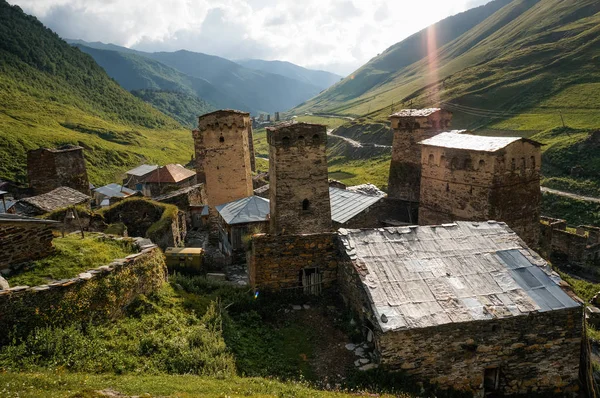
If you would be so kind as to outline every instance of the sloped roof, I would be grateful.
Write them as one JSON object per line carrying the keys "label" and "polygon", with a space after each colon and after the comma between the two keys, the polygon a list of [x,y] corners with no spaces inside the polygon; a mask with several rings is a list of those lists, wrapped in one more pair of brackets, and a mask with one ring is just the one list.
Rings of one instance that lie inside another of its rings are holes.
{"label": "sloped roof", "polygon": [[90,199],[89,196],[69,187],[59,187],[47,193],[40,195],[22,199],[20,199],[20,202],[28,204],[44,212],[49,212],[70,206],[84,203]]}
{"label": "sloped roof", "polygon": [[377,196],[367,195],[363,193],[346,190],[334,187],[329,187],[329,191],[331,211],[331,217],[333,221],[342,224],[348,221],[368,208],[383,198],[383,196]]}
{"label": "sloped roof", "polygon": [[33,223],[50,224],[54,224],[58,223],[58,221],[35,218],[16,214],[0,213],[0,223],[4,222],[8,222],[12,223],[14,222]]}
{"label": "sloped roof", "polygon": [[136,191],[115,183],[113,183],[94,189],[94,191],[99,193],[110,198],[114,197],[121,198],[127,197],[132,195],[136,193]]}
{"label": "sloped roof", "polygon": [[256,222],[262,222],[267,221],[270,213],[269,200],[258,196],[251,196],[217,206],[215,207],[225,221],[228,225]]}
{"label": "sloped roof", "polygon": [[153,198],[153,200],[158,201],[158,202],[166,200],[177,197],[178,196],[188,194],[188,193],[198,189],[201,189],[203,185],[204,184],[200,183],[191,186],[182,188],[162,195]]}
{"label": "sloped roof", "polygon": [[137,167],[130,170],[126,172],[126,174],[135,176],[140,177],[145,175],[157,169],[159,165],[150,165],[144,164],[142,165]]}
{"label": "sloped roof", "polygon": [[426,108],[422,109],[404,109],[389,116],[390,117],[425,117],[430,115],[441,110],[440,108]]}
{"label": "sloped roof", "polygon": [[187,179],[195,175],[196,172],[185,168],[178,164],[169,164],[155,170],[146,178],[146,182],[155,183],[176,183]]}
{"label": "sloped roof", "polygon": [[542,144],[532,140],[519,137],[504,137],[482,136],[467,134],[461,134],[457,132],[443,132],[431,138],[421,141],[420,144],[424,145],[458,149],[463,149],[476,151],[495,152],[506,147],[510,144],[517,141],[525,141],[537,146],[541,146]]}
{"label": "sloped roof", "polygon": [[438,226],[417,226],[356,230],[339,229],[340,238],[350,259],[360,271],[362,286],[367,293],[374,315],[383,331],[399,330],[430,327],[438,325],[525,315],[534,312],[541,312],[576,307],[581,305],[559,288],[560,279],[536,253],[530,250],[520,238],[503,223],[489,222],[460,222]]}
{"label": "sloped roof", "polygon": [[[13,206],[16,202],[17,201],[11,200],[5,200],[5,201],[0,200],[0,213],[4,213]],[[4,202],[6,203],[6,208],[4,208]]]}

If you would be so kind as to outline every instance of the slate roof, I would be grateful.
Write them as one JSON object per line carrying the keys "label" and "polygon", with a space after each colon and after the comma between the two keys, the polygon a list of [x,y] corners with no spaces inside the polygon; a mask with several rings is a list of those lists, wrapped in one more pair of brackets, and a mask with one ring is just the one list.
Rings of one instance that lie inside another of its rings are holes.
{"label": "slate roof", "polygon": [[383,198],[383,196],[377,196],[367,195],[363,193],[346,190],[334,187],[329,187],[329,191],[331,211],[331,217],[333,221],[342,224],[348,221],[368,208]]}
{"label": "slate roof", "polygon": [[58,221],[35,218],[16,214],[0,213],[0,223],[5,222],[12,222],[10,223],[16,222],[31,223],[50,224],[54,224],[58,223]]}
{"label": "slate roof", "polygon": [[146,178],[145,182],[156,183],[177,183],[181,181],[185,180],[195,175],[196,172],[185,168],[178,164],[169,164],[155,170]]}
{"label": "slate roof", "polygon": [[215,207],[227,224],[231,225],[254,222],[263,222],[268,220],[270,212],[269,200],[258,196],[251,196],[224,204]]}
{"label": "slate roof", "polygon": [[537,146],[541,146],[541,143],[531,140],[519,137],[502,137],[482,136],[467,134],[461,134],[457,132],[443,132],[431,138],[421,141],[420,144],[424,145],[457,149],[462,149],[487,152],[495,152],[506,147],[516,141],[525,141]]}
{"label": "slate roof", "polygon": [[123,186],[116,183],[113,183],[94,189],[94,191],[99,193],[110,198],[116,197],[121,198],[128,197],[136,193],[136,191]]}
{"label": "slate roof", "polygon": [[191,186],[182,188],[153,198],[153,200],[158,201],[158,202],[174,198],[178,196],[188,194],[188,193],[201,188],[203,184],[201,182],[200,184],[196,184]]}
{"label": "slate roof", "polygon": [[131,175],[139,177],[143,176],[157,169],[159,165],[150,165],[144,164],[142,165],[137,167],[130,170],[126,172],[127,175]]}
{"label": "slate roof", "polygon": [[529,249],[521,239],[503,223],[489,222],[460,222],[438,226],[417,226],[356,230],[339,229],[339,235],[347,254],[361,274],[362,286],[368,295],[374,315],[383,331],[423,328],[446,324],[526,315],[533,312],[541,312],[581,306],[559,287],[560,279],[536,253]]}
{"label": "slate roof", "polygon": [[44,212],[49,212],[70,206],[84,203],[91,199],[89,196],[69,187],[60,187],[44,194],[22,199],[19,202],[32,206]]}
{"label": "slate roof", "polygon": [[389,116],[390,117],[425,117],[430,115],[441,110],[440,108],[427,108],[423,109],[404,109]]}

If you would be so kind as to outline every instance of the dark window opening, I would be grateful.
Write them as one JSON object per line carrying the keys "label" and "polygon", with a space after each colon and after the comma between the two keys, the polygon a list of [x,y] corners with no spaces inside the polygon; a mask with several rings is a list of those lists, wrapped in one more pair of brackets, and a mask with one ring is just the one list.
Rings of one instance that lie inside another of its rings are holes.
{"label": "dark window opening", "polygon": [[304,199],[302,202],[302,210],[304,211],[308,211],[310,208],[310,203],[308,199]]}
{"label": "dark window opening", "polygon": [[485,168],[485,162],[484,160],[480,160],[479,163],[479,169],[481,169]]}
{"label": "dark window opening", "polygon": [[446,192],[449,192],[450,190],[449,184],[447,182],[446,188]]}
{"label": "dark window opening", "polygon": [[512,158],[511,161],[511,171],[515,171],[516,167],[516,162],[515,158]]}
{"label": "dark window opening", "polygon": [[500,376],[500,372],[499,368],[489,368],[484,370],[484,392],[487,396],[491,396],[488,394],[498,392],[499,386]]}
{"label": "dark window opening", "polygon": [[434,163],[434,155],[432,154],[430,154],[428,158],[428,163],[429,165],[433,165]]}
{"label": "dark window opening", "polygon": [[290,145],[290,138],[286,136],[282,138],[282,143],[284,147],[286,147]]}
{"label": "dark window opening", "polygon": [[536,165],[536,163],[535,156],[531,156],[531,168],[534,169],[535,169]]}
{"label": "dark window opening", "polygon": [[416,121],[413,125],[413,129],[420,129],[420,124],[417,122]]}
{"label": "dark window opening", "polygon": [[220,143],[224,143],[224,137],[222,136],[220,136],[219,141]]}
{"label": "dark window opening", "polygon": [[472,160],[470,158],[466,158],[465,160],[464,158],[464,164],[463,162],[464,169],[468,170],[472,169]]}
{"label": "dark window opening", "polygon": [[314,134],[312,138],[313,144],[317,145],[320,144],[320,138],[318,134]]}

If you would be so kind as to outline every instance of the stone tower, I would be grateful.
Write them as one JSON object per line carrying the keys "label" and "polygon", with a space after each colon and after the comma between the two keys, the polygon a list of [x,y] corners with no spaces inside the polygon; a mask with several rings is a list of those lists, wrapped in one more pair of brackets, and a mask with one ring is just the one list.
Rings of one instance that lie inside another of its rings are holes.
{"label": "stone tower", "polygon": [[518,137],[492,137],[446,132],[422,142],[422,163],[421,200],[419,206],[419,225],[436,225],[457,221],[485,221],[490,220],[503,221],[529,245],[538,248],[541,193],[540,188],[541,144],[535,141]]}
{"label": "stone tower", "polygon": [[215,206],[249,196],[253,194],[249,145],[249,130],[250,118],[249,113],[233,110],[219,110],[199,117],[198,129],[192,131],[195,145],[197,180],[205,184],[208,206]]}
{"label": "stone tower", "polygon": [[326,126],[317,124],[299,123],[286,123],[271,127],[267,127],[267,138],[269,146],[270,213],[270,233],[274,235],[318,233],[332,230],[326,151]]}
{"label": "stone tower", "polygon": [[427,109],[405,109],[389,116],[393,133],[393,144],[388,186],[388,198],[411,202],[419,202],[421,171],[421,149],[419,142],[425,139],[433,137],[443,131],[449,130],[452,117],[451,112],[436,108]]}
{"label": "stone tower", "polygon": [[62,186],[69,187],[88,195],[90,194],[90,188],[84,155],[82,146],[68,145],[58,148],[40,148],[36,150],[30,150],[27,154],[27,164],[29,185],[33,190],[36,195],[44,194]]}

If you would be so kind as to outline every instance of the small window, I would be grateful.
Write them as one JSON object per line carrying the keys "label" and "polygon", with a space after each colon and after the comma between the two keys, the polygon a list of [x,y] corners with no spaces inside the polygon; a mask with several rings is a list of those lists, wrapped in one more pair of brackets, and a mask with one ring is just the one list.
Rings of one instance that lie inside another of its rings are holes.
{"label": "small window", "polygon": [[417,122],[416,121],[413,125],[413,129],[420,129],[420,124]]}
{"label": "small window", "polygon": [[511,170],[514,172],[516,169],[516,159],[514,158],[512,158],[511,163]]}
{"label": "small window", "polygon": [[531,167],[533,171],[536,167],[536,163],[535,156],[531,156]]}
{"label": "small window", "polygon": [[450,190],[449,183],[447,183],[446,188],[446,192],[449,192]]}
{"label": "small window", "polygon": [[282,138],[282,142],[283,146],[285,146],[286,147],[290,145],[290,138],[286,136]]}
{"label": "small window", "polygon": [[485,167],[485,162],[483,159],[479,161],[479,169],[484,169]]}
{"label": "small window", "polygon": [[302,202],[302,210],[304,211],[308,211],[310,208],[310,201],[308,199],[304,199]]}
{"label": "small window", "polygon": [[428,158],[428,163],[429,165],[433,165],[434,163],[434,155],[432,154],[430,154]]}
{"label": "small window", "polygon": [[469,170],[472,169],[472,163],[471,158],[465,158],[463,164],[465,170]]}
{"label": "small window", "polygon": [[314,145],[319,145],[321,140],[320,141],[320,136],[318,134],[314,134],[312,138],[312,141]]}
{"label": "small window", "polygon": [[526,169],[526,161],[524,157],[522,157],[521,160],[521,167],[523,173]]}
{"label": "small window", "polygon": [[499,368],[489,368],[484,370],[484,392],[485,394],[497,392],[499,388],[500,372]]}
{"label": "small window", "polygon": [[224,137],[222,136],[220,136],[219,141],[220,143],[224,143]]}
{"label": "small window", "polygon": [[440,159],[440,167],[446,167],[446,160],[445,156],[442,155]]}

